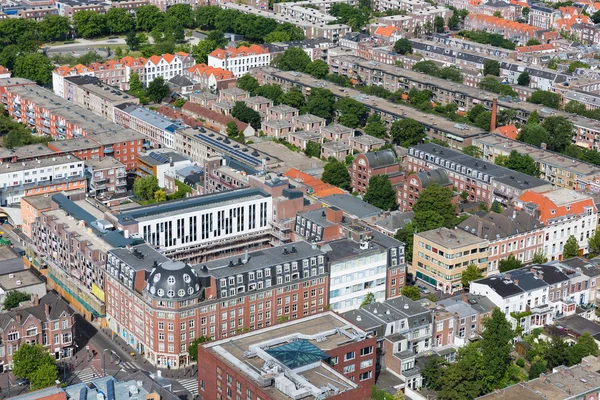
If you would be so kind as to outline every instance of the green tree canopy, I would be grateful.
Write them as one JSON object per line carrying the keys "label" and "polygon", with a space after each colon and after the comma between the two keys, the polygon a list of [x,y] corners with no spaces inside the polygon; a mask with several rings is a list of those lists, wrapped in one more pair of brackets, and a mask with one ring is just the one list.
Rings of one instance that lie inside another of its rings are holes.
{"label": "green tree canopy", "polygon": [[517,269],[522,267],[522,262],[520,261],[511,253],[508,257],[501,260],[500,259],[499,266],[499,272],[507,272],[512,270]]}
{"label": "green tree canopy", "polygon": [[462,150],[464,154],[477,158],[481,158],[482,156],[482,152],[478,147],[474,145],[470,145],[463,148]]}
{"label": "green tree canopy", "polygon": [[491,206],[490,211],[500,214],[503,212],[502,206],[498,201],[494,200]]}
{"label": "green tree canopy", "polygon": [[156,27],[162,25],[165,19],[165,15],[161,12],[159,8],[153,5],[145,5],[137,8],[136,11],[136,21],[137,29],[141,31],[150,32]]}
{"label": "green tree canopy", "polygon": [[585,115],[587,110],[585,105],[575,100],[569,100],[565,105],[564,110],[567,112],[571,113],[575,113],[579,115]]}
{"label": "green tree canopy", "polygon": [[563,152],[566,148],[566,147],[572,143],[573,133],[575,129],[573,123],[563,116],[551,116],[544,119],[541,125],[547,131],[551,138],[549,146],[551,150],[558,152]]}
{"label": "green tree canopy", "polygon": [[418,287],[414,286],[403,286],[401,290],[401,294],[406,297],[407,297],[412,300],[416,301],[420,299],[420,291]]}
{"label": "green tree canopy", "polygon": [[33,53],[16,57],[13,74],[16,76],[32,80],[41,85],[48,85],[52,80],[52,73],[54,67],[48,58],[39,53]]}
{"label": "green tree canopy", "polygon": [[522,71],[524,72],[521,72],[517,79],[517,81],[518,85],[528,87],[530,84],[530,76],[528,72],[526,71]]}
{"label": "green tree canopy", "polygon": [[86,39],[95,38],[104,35],[107,29],[107,22],[106,15],[100,14],[94,11],[87,10],[83,10],[74,14],[72,18],[77,35]]}
{"label": "green tree canopy", "polygon": [[526,124],[521,130],[517,137],[517,140],[539,147],[543,143],[550,144],[551,140],[549,133],[547,132],[545,128],[537,124]]}
{"label": "green tree canopy", "polygon": [[307,98],[306,107],[307,112],[314,115],[327,119],[331,119],[333,114],[335,99],[333,94],[330,90],[326,89],[318,88],[313,88]]}
{"label": "green tree canopy", "polygon": [[508,367],[511,363],[511,353],[513,346],[512,341],[514,334],[511,324],[507,321],[505,315],[499,308],[494,308],[491,318],[487,318],[484,322],[484,328],[481,334],[482,338],[482,354],[486,372],[491,381],[489,384],[492,388],[498,387],[502,381],[504,377]]}
{"label": "green tree canopy", "polygon": [[17,351],[13,355],[13,372],[15,376],[28,379],[31,381],[34,377],[39,368],[46,365],[53,366],[55,365],[54,357],[39,344],[31,345],[26,343],[22,343]]}
{"label": "green tree canopy", "polygon": [[334,103],[334,109],[343,115],[351,115],[355,117],[356,123],[349,125],[345,125],[355,129],[358,125],[363,125],[366,120],[367,116],[368,109],[364,105],[353,98],[346,97],[340,99]]}
{"label": "green tree canopy", "polygon": [[541,43],[538,39],[532,38],[533,39],[529,39],[526,43],[526,46],[531,46],[540,45]]}
{"label": "green tree canopy", "polygon": [[391,126],[390,133],[393,143],[405,147],[409,147],[421,143],[426,136],[424,126],[420,123],[410,118],[406,118],[394,121]]}
{"label": "green tree canopy", "polygon": [[13,290],[15,291],[10,291],[6,294],[3,306],[5,310],[9,310],[18,307],[21,302],[28,301],[31,299],[31,295],[29,293],[25,293],[17,290]]}
{"label": "green tree canopy", "polygon": [[385,124],[381,119],[381,117],[377,114],[373,114],[367,119],[367,123],[364,130],[367,135],[373,136],[379,138],[384,138],[386,134],[387,130]]}
{"label": "green tree canopy", "polygon": [[537,90],[532,93],[528,101],[535,104],[540,104],[548,107],[557,109],[560,108],[561,98],[560,94],[542,90]]}
{"label": "green tree canopy", "polygon": [[377,175],[370,178],[368,187],[363,199],[366,202],[384,210],[393,210],[397,208],[396,199],[396,193],[393,188],[387,175]]}
{"label": "green tree canopy", "polygon": [[484,61],[483,68],[483,75],[485,76],[489,75],[498,76],[500,75],[500,63],[495,60],[487,59]]}
{"label": "green tree canopy", "polygon": [[413,52],[412,46],[411,42],[407,39],[398,39],[394,45],[394,51],[402,55]]}
{"label": "green tree canopy", "polygon": [[362,302],[360,306],[360,308],[362,308],[372,303],[376,302],[376,300],[375,296],[372,292],[368,292],[364,297]]}
{"label": "green tree canopy", "polygon": [[58,40],[65,39],[67,35],[71,30],[69,18],[57,15],[46,15],[37,25],[38,32],[41,40],[45,41],[49,41],[53,42]]}
{"label": "green tree canopy", "polygon": [[471,281],[477,280],[483,278],[483,275],[480,269],[474,264],[471,264],[462,272],[461,277],[461,282],[463,286],[463,288],[468,288]]}
{"label": "green tree canopy", "polygon": [[329,72],[329,66],[325,61],[321,60],[315,60],[306,65],[304,72],[318,79],[324,79]]}
{"label": "green tree canopy", "polygon": [[441,216],[443,226],[450,227],[456,216],[455,207],[452,203],[453,193],[449,188],[440,186],[439,184],[432,184],[423,189],[413,207],[413,211],[416,213],[415,217],[422,212],[430,211],[435,212]]}
{"label": "green tree canopy", "polygon": [[344,162],[339,161],[335,159],[331,159],[324,167],[324,171],[321,178],[322,181],[338,187],[345,190],[349,190],[351,181],[348,171],[347,167]]}
{"label": "green tree canopy", "polygon": [[567,240],[564,245],[562,254],[563,260],[569,259],[575,257],[579,256],[579,244],[575,236],[571,235]]}
{"label": "green tree canopy", "polygon": [[208,59],[208,55],[216,49],[217,49],[218,45],[215,41],[207,40],[206,39],[201,41],[196,45],[192,47],[191,54],[195,59],[197,63],[207,63]]}
{"label": "green tree canopy", "polygon": [[129,11],[124,8],[113,7],[108,10],[106,17],[106,23],[108,30],[110,34],[121,34],[134,31],[135,26],[135,22],[133,16]]}
{"label": "green tree canopy", "polygon": [[255,90],[255,94],[272,100],[275,104],[279,104],[280,100],[284,93],[280,86],[280,85],[273,84],[271,85],[264,85],[260,86]]}
{"label": "green tree canopy", "polygon": [[141,178],[137,178],[134,182],[133,189],[134,196],[144,201],[154,199],[154,193],[160,189],[157,178],[152,175]]}
{"label": "green tree canopy", "polygon": [[596,229],[593,234],[588,240],[588,245],[589,253],[592,255],[596,255],[600,254],[600,229]]}
{"label": "green tree canopy", "polygon": [[273,63],[276,67],[281,69],[285,71],[293,71],[304,72],[306,68],[311,62],[310,56],[302,49],[297,47],[290,47],[283,53],[279,55],[274,59]]}
{"label": "green tree canopy", "polygon": [[281,97],[280,102],[287,105],[301,110],[305,108],[305,98],[299,88],[294,87],[287,92]]}
{"label": "green tree canopy", "polygon": [[55,364],[45,363],[47,364],[41,364],[33,373],[30,378],[31,389],[36,390],[41,389],[55,385],[58,378],[58,372],[57,368]]}
{"label": "green tree canopy", "polygon": [[590,333],[586,331],[578,338],[576,343],[569,349],[570,357],[569,361],[571,365],[577,364],[581,362],[582,358],[591,355],[596,357],[599,355],[598,346],[595,340]]}
{"label": "green tree canopy", "polygon": [[250,108],[243,102],[237,101],[234,106],[231,112],[231,116],[243,122],[250,124],[253,128],[258,129],[260,128],[261,119],[260,114],[256,111]]}
{"label": "green tree canopy", "polygon": [[440,390],[442,377],[446,363],[442,357],[434,355],[428,359],[423,368],[421,372],[424,387],[435,391]]}
{"label": "green tree canopy", "polygon": [[306,145],[306,147],[304,151],[304,154],[308,157],[312,157],[319,158],[321,153],[321,144],[318,142],[313,141],[309,141]]}
{"label": "green tree canopy", "polygon": [[191,5],[187,4],[175,4],[170,6],[165,14],[166,18],[173,18],[177,20],[186,28],[195,28],[195,17],[194,12]]}
{"label": "green tree canopy", "polygon": [[198,348],[199,344],[211,341],[212,340],[208,337],[202,336],[196,338],[192,341],[188,347],[188,353],[191,361],[196,362],[198,361]]}
{"label": "green tree canopy", "polygon": [[526,154],[523,155],[514,150],[507,156],[500,156],[496,157],[495,164],[508,168],[515,171],[524,173],[535,177],[539,177],[540,173],[539,169],[532,157]]}
{"label": "green tree canopy", "polygon": [[548,260],[546,256],[545,256],[543,252],[537,252],[533,255],[531,263],[534,264],[543,264],[547,262]]}
{"label": "green tree canopy", "polygon": [[158,103],[162,102],[162,100],[168,96],[170,92],[170,90],[167,83],[162,76],[158,76],[151,81],[146,90],[146,94],[153,102]]}

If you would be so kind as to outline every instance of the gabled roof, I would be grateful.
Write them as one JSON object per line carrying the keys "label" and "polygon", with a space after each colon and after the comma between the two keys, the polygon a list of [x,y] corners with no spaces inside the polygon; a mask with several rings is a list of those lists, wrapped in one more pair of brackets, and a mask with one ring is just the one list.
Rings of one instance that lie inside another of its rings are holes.
{"label": "gabled roof", "polygon": [[210,53],[209,56],[221,59],[230,58],[243,57],[264,54],[269,54],[268,50],[256,44],[252,44],[251,46],[241,46],[237,48],[230,47],[225,49],[217,49]]}
{"label": "gabled roof", "polygon": [[518,198],[525,208],[529,203],[536,205],[540,213],[539,220],[545,224],[552,220],[572,214],[575,215],[584,213],[586,207],[591,207],[596,210],[594,202],[592,198],[585,194],[576,192],[572,190],[563,188],[558,190],[543,193],[539,193],[527,190]]}
{"label": "gabled roof", "polygon": [[400,29],[396,27],[391,25],[386,25],[388,26],[381,26],[376,29],[375,34],[376,35],[378,35],[386,37],[390,37],[396,32],[400,30]]}
{"label": "gabled roof", "polygon": [[497,128],[491,133],[495,133],[512,140],[516,140],[517,137],[519,132],[518,128],[514,125],[506,125]]}

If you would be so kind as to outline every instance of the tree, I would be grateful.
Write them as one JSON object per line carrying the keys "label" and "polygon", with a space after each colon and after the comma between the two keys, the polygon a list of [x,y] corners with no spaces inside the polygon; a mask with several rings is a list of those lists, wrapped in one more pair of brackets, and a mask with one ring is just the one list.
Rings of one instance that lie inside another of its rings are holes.
{"label": "tree", "polygon": [[128,32],[132,32],[135,27],[135,22],[133,16],[129,11],[124,8],[113,7],[109,9],[106,15],[106,24],[110,34],[122,34]]}
{"label": "tree", "polygon": [[33,53],[16,57],[13,74],[16,76],[32,80],[41,85],[48,85],[52,80],[52,73],[54,67],[48,58],[39,53]]}
{"label": "tree", "polygon": [[319,158],[321,153],[321,144],[318,142],[313,141],[309,141],[306,145],[306,147],[304,151],[304,154],[308,157],[314,157]]}
{"label": "tree", "polygon": [[483,68],[483,75],[485,76],[489,75],[498,76],[500,75],[500,64],[498,61],[494,60],[487,59],[484,61]]}
{"label": "tree", "polygon": [[595,357],[599,354],[598,350],[598,346],[595,340],[590,333],[586,331],[579,337],[574,345],[570,347],[569,352],[570,353],[569,360],[570,364],[572,365],[580,363],[583,358],[591,355]]}
{"label": "tree", "polygon": [[256,111],[250,108],[243,102],[237,101],[231,111],[231,116],[241,121],[249,124],[255,129],[260,128],[261,119],[260,114]]}
{"label": "tree", "polygon": [[518,77],[517,81],[518,85],[528,87],[530,84],[530,76],[528,72],[526,71],[522,71]]}
{"label": "tree", "polygon": [[[431,184],[421,191],[419,197],[413,206],[413,210],[415,213],[415,217],[419,214],[428,211],[434,212],[440,215],[442,219],[443,226],[450,227],[456,216],[455,207],[452,203],[453,193],[449,188],[440,186],[439,184]],[[419,229],[419,231],[423,231],[425,229]]]}
{"label": "tree", "polygon": [[424,387],[436,391],[440,389],[441,385],[441,381],[444,369],[446,365],[445,361],[442,357],[436,356],[431,356],[425,364],[421,372]]}
{"label": "tree", "polygon": [[17,290],[7,292],[3,305],[5,310],[9,310],[18,307],[21,302],[28,301],[31,299],[31,295],[29,293],[25,293]]}
{"label": "tree", "polygon": [[[463,83],[464,78],[460,69],[454,66],[450,66],[439,69],[437,76],[444,79],[459,83]],[[449,104],[457,105],[453,103]],[[458,106],[455,107],[458,108]]]}
{"label": "tree", "polygon": [[588,240],[588,245],[589,253],[592,255],[596,255],[600,254],[600,229],[596,229],[593,234]]}
{"label": "tree", "polygon": [[16,377],[25,378],[31,381],[39,368],[46,365],[53,366],[55,365],[54,357],[39,344],[30,345],[26,343],[22,343],[17,351],[13,355],[13,372]]}
{"label": "tree", "polygon": [[521,11],[522,11],[522,16],[527,22],[529,21],[529,17],[530,9],[529,7],[523,7]]}
{"label": "tree", "polygon": [[218,46],[216,42],[205,39],[201,41],[196,45],[192,47],[191,55],[195,58],[197,63],[206,63],[208,60],[208,55],[214,51]]}
{"label": "tree", "polygon": [[464,154],[477,158],[481,158],[483,154],[482,153],[482,152],[478,147],[474,145],[470,145],[463,148],[462,150]]}
{"label": "tree", "polygon": [[209,30],[214,29],[216,16],[221,13],[222,9],[217,6],[204,6],[200,7],[197,7],[196,12],[196,22],[197,26],[203,29]]}
{"label": "tree", "polygon": [[499,11],[495,11],[493,14],[493,16],[501,19],[503,18],[502,15],[503,14]]}
{"label": "tree", "polygon": [[93,11],[83,10],[74,14],[72,18],[77,35],[86,39],[98,37],[103,35],[106,29],[106,16]]}
{"label": "tree", "polygon": [[345,163],[334,159],[331,159],[324,167],[324,171],[321,178],[322,181],[338,187],[345,190],[349,190],[351,181],[349,173]]}
{"label": "tree", "polygon": [[506,319],[504,312],[498,308],[494,308],[491,318],[487,318],[483,324],[484,328],[481,334],[482,338],[481,350],[486,374],[491,378],[489,383],[492,388],[498,387],[511,363],[511,353],[513,345],[512,341],[514,334],[511,324]]}
{"label": "tree", "polygon": [[472,122],[474,122],[479,115],[484,112],[486,112],[486,110],[484,106],[480,104],[475,104],[468,113],[468,119]]}
{"label": "tree", "polygon": [[590,68],[590,65],[584,62],[577,60],[570,63],[568,68],[567,71],[572,74],[576,69],[583,68]]}
{"label": "tree", "polygon": [[548,260],[542,252],[536,252],[532,258],[531,264],[543,264],[547,262]]}
{"label": "tree", "polygon": [[150,32],[156,27],[161,26],[165,19],[165,15],[161,12],[159,8],[153,5],[144,5],[136,8],[136,23],[138,31]]}
{"label": "tree", "polygon": [[443,33],[445,30],[445,23],[443,17],[439,16],[436,16],[434,20],[434,29],[436,33]]}
{"label": "tree", "polygon": [[237,127],[237,124],[233,121],[231,121],[227,123],[226,128],[226,132],[229,138],[236,138],[239,134],[240,133]]}
{"label": "tree", "polygon": [[415,286],[403,286],[401,290],[401,294],[406,297],[407,297],[412,300],[416,301],[420,299],[420,297],[421,297],[419,288]]}
{"label": "tree", "polygon": [[318,79],[324,79],[329,72],[329,67],[327,63],[322,60],[315,60],[306,65],[304,72]]}
{"label": "tree", "polygon": [[569,346],[562,338],[558,336],[553,336],[546,347],[545,356],[545,360],[547,361],[547,365],[548,369],[551,369],[561,365],[568,365],[569,359]]}
{"label": "tree", "polygon": [[161,189],[155,191],[153,197],[155,202],[158,203],[163,202],[167,200],[167,196],[165,191]]}
{"label": "tree", "polygon": [[471,281],[477,280],[483,278],[483,275],[480,269],[474,264],[470,264],[462,273],[461,276],[461,280],[463,287],[464,288],[468,288]]}
{"label": "tree", "polygon": [[334,109],[343,115],[341,116],[350,115],[355,117],[351,124],[345,125],[354,128],[358,127],[358,125],[362,125],[366,119],[368,110],[363,104],[352,98],[346,97],[342,98],[334,103]]}
{"label": "tree", "polygon": [[460,20],[459,16],[455,13],[448,21],[448,28],[451,30],[457,30],[461,21]]}
{"label": "tree", "polygon": [[138,74],[137,72],[132,72],[130,76],[129,85],[129,92],[136,96],[140,96],[145,95],[144,89]]}
{"label": "tree", "polygon": [[435,76],[438,74],[439,69],[437,65],[433,61],[427,60],[423,60],[425,61],[420,61],[414,64],[412,68],[413,71],[420,72],[430,75]]}
{"label": "tree", "polygon": [[528,101],[535,104],[540,104],[548,107],[557,109],[560,107],[561,99],[561,95],[557,93],[554,93],[542,90],[537,90],[532,93]]}
{"label": "tree", "polygon": [[241,77],[237,80],[236,85],[239,88],[248,92],[253,95],[258,88],[259,86],[258,82],[253,76],[246,74]]}
{"label": "tree", "polygon": [[330,90],[326,89],[318,88],[313,88],[307,98],[306,107],[307,112],[314,115],[327,119],[331,119],[333,114],[335,99],[333,94]]}
{"label": "tree", "polygon": [[137,178],[134,182],[133,189],[134,196],[144,201],[154,199],[154,193],[160,189],[157,178],[152,175],[141,178]]}
{"label": "tree", "polygon": [[167,83],[162,76],[158,76],[152,80],[148,86],[146,91],[146,95],[150,98],[150,100],[156,103],[159,103],[170,94],[170,90]]}
{"label": "tree", "polygon": [[396,194],[387,175],[377,175],[370,178],[366,193],[363,197],[363,200],[368,203],[384,210],[393,210],[397,208],[396,199]]}
{"label": "tree", "polygon": [[551,150],[562,153],[572,142],[573,138],[574,126],[572,122],[563,116],[551,116],[546,118],[545,118],[541,125],[546,129],[551,138],[549,145]]}
{"label": "tree", "polygon": [[498,201],[494,200],[491,206],[490,211],[500,214],[503,212],[502,206]]}
{"label": "tree", "polygon": [[69,18],[57,15],[46,15],[37,25],[39,35],[41,40],[53,42],[62,39],[66,38],[71,29]]}
{"label": "tree", "polygon": [[547,370],[547,365],[546,361],[542,360],[539,360],[532,363],[529,370],[529,374],[528,377],[530,380],[538,378],[539,376]]}
{"label": "tree", "polygon": [[413,51],[411,42],[407,39],[402,38],[396,41],[394,45],[394,51],[399,54],[404,55],[408,53],[411,54]]}
{"label": "tree", "polygon": [[521,172],[534,177],[539,177],[540,173],[539,169],[532,157],[526,154],[523,155],[514,150],[507,156],[500,156],[496,157],[495,164],[508,168],[514,171]]}
{"label": "tree", "polygon": [[532,38],[527,41],[526,46],[531,46],[540,45],[541,43],[538,39]]}
{"label": "tree", "polygon": [[539,115],[536,109],[533,111],[532,111],[528,118],[526,123],[527,125],[534,124],[539,124],[540,118],[539,120]]}
{"label": "tree", "polygon": [[225,37],[223,32],[219,30],[212,30],[214,31],[210,31],[205,39],[206,40],[212,41],[216,43],[218,48],[224,48],[228,45],[229,40]]}
{"label": "tree", "polygon": [[440,389],[437,393],[438,400],[471,400],[486,392],[485,389],[486,376],[485,371],[485,366],[481,352],[481,344],[477,343],[471,343],[458,350],[457,362],[448,365],[445,369],[442,375]]}
{"label": "tree", "polygon": [[585,105],[575,100],[571,100],[565,104],[564,109],[566,112],[570,113],[574,113],[579,115],[583,115],[585,114],[587,110]]}
{"label": "tree", "polygon": [[190,4],[176,4],[170,6],[167,10],[165,16],[168,18],[173,18],[177,20],[181,23],[184,28],[190,29],[195,27],[195,18],[194,11]]}
{"label": "tree", "polygon": [[500,260],[499,265],[499,272],[507,272],[512,270],[517,269],[522,267],[522,262],[519,260],[511,253],[507,258]]}
{"label": "tree", "polygon": [[141,43],[140,36],[133,30],[132,30],[127,33],[126,39],[126,43],[128,47],[132,50],[136,50],[140,47]]}
{"label": "tree", "polygon": [[279,55],[274,59],[273,63],[276,67],[281,69],[285,71],[293,71],[304,72],[307,65],[312,62],[309,55],[302,49],[298,47],[290,47],[283,53]]}
{"label": "tree", "polygon": [[575,236],[571,235],[564,244],[562,256],[563,260],[565,260],[576,257],[579,255],[579,244]]}
{"label": "tree", "polygon": [[551,140],[550,136],[544,127],[537,124],[526,124],[521,130],[517,136],[517,140],[539,147],[543,143],[550,144]]}
{"label": "tree", "polygon": [[600,23],[600,10],[598,11],[597,11],[593,14],[592,14],[591,18],[594,23],[595,24],[596,24]]}
{"label": "tree", "polygon": [[362,308],[372,303],[376,302],[376,300],[375,296],[372,292],[368,292],[364,297],[362,302],[360,306],[360,308]]}
{"label": "tree", "polygon": [[486,111],[481,113],[475,118],[474,125],[482,129],[482,130],[489,131],[491,126],[491,121],[492,113],[490,112]]}
{"label": "tree", "polygon": [[367,123],[364,129],[365,133],[368,135],[379,138],[384,138],[387,131],[384,123],[381,118],[378,114],[373,114],[367,119]]}
{"label": "tree", "polygon": [[424,126],[420,123],[410,118],[406,118],[392,122],[390,130],[390,135],[394,144],[400,145],[404,147],[409,147],[421,143],[426,136]]}
{"label": "tree", "polygon": [[202,343],[209,342],[212,340],[209,337],[201,336],[193,340],[188,347],[188,351],[189,357],[191,361],[196,362],[198,361],[198,345]]}
{"label": "tree", "polygon": [[53,362],[52,364],[49,363],[40,365],[33,373],[30,379],[31,389],[36,390],[41,389],[55,385],[58,378],[58,371],[56,366]]}

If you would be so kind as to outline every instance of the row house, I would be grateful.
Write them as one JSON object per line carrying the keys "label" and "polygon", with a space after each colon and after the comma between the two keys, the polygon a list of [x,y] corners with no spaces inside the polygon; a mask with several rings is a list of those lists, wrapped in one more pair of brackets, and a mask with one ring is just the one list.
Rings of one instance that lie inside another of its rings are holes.
{"label": "row house", "polygon": [[[461,295],[443,299],[435,304],[433,333],[434,349],[441,349],[451,347],[461,347],[476,339],[482,333],[485,319],[490,317],[496,306],[484,296],[466,293]],[[441,306],[441,310],[436,307]]]}
{"label": "row house", "polygon": [[217,132],[226,133],[227,124],[231,122],[235,123],[239,132],[243,132],[246,137],[255,135],[256,133],[255,129],[250,125],[242,122],[230,116],[222,114],[213,110],[214,105],[217,103],[217,99],[213,99],[208,101],[211,103],[211,108],[206,107],[192,102],[186,102],[182,108],[182,113],[187,116],[203,120],[203,124],[204,126]]}
{"label": "row house", "polygon": [[428,7],[409,12],[405,15],[382,16],[376,19],[378,23],[385,25],[383,29],[373,27],[374,29],[373,36],[382,40],[383,43],[388,42],[393,45],[394,39],[402,37],[418,37],[423,32],[426,25],[433,24],[436,18],[443,18],[446,25],[453,14],[452,10],[445,7],[428,6]]}
{"label": "row house", "polygon": [[304,21],[309,22],[316,24],[323,24],[325,25],[337,21],[336,17],[327,13],[321,12],[321,11],[299,5],[292,4],[292,5],[287,4],[283,7],[279,7],[279,13],[285,16],[287,16],[294,20]]}
{"label": "row house", "polygon": [[5,205],[19,204],[23,197],[39,194],[47,194],[67,190],[81,189],[86,190],[86,181],[84,175],[84,163],[79,159],[71,155],[67,155],[15,163],[7,163],[3,162],[0,166],[0,204]]}
{"label": "row house", "polygon": [[476,236],[489,241],[487,274],[498,272],[500,261],[507,258],[511,255],[524,264],[531,262],[535,254],[544,254],[545,225],[536,218],[524,212],[508,206],[500,213],[490,212],[483,214],[476,214],[469,217],[456,227]]}
{"label": "row house", "polygon": [[352,162],[352,166],[350,175],[351,181],[351,189],[361,194],[365,194],[369,184],[369,180],[373,177],[379,175],[387,175],[393,185],[400,182],[402,178],[401,167],[397,160],[393,151],[389,149],[358,154]]}
{"label": "row house", "polygon": [[175,131],[182,128],[180,124],[164,117],[156,112],[150,110],[135,104],[128,103],[124,103],[114,107],[114,114],[115,122],[124,127],[131,129],[144,135],[154,148],[174,148],[175,135]]}
{"label": "row house", "polygon": [[116,0],[111,2],[111,7],[116,8],[122,8],[127,10],[134,14],[136,9],[142,6],[148,5],[150,1],[146,0]]}
{"label": "row house", "polygon": [[210,67],[219,68],[230,71],[237,77],[244,75],[251,69],[258,68],[270,65],[271,61],[271,53],[265,48],[254,44],[250,46],[241,46],[237,48],[216,49],[208,55],[208,64]]}
{"label": "row house", "polygon": [[567,189],[559,189],[547,192],[540,192],[526,191],[516,199],[515,206],[537,219],[545,225],[544,253],[550,261],[561,260],[565,242],[572,236],[576,238],[579,245],[579,256],[588,254],[588,240],[594,234],[598,221],[596,205],[592,197],[586,194],[577,192]]}
{"label": "row house", "polygon": [[13,368],[13,356],[22,344],[40,345],[58,361],[73,356],[77,350],[74,338],[76,337],[75,312],[69,308],[68,304],[55,293],[50,292],[40,298],[35,294],[30,303],[3,313],[2,323],[0,325],[0,336],[2,340],[0,347],[0,363],[4,372]]}
{"label": "row house", "polygon": [[440,168],[445,170],[459,193],[467,192],[469,201],[476,202],[481,202],[491,205],[495,200],[507,206],[515,201],[519,196],[528,190],[534,193],[547,191],[552,189],[552,185],[546,181],[496,165],[432,143],[427,143],[410,148],[406,161],[406,172],[417,172]]}
{"label": "row house", "polygon": [[358,5],[358,0],[303,0],[296,2],[287,2],[277,3],[273,4],[273,10],[278,13],[283,13],[286,7],[290,7],[296,5],[305,6],[309,6],[308,9],[312,6],[316,7],[320,10],[324,12],[329,12],[332,6],[338,4],[346,4],[352,6]]}
{"label": "row house", "polygon": [[196,64],[194,59],[190,54],[183,52],[177,52],[174,54],[164,54],[160,56],[156,55],[147,59],[144,66],[144,76],[140,75],[140,79],[145,86],[146,86],[156,78],[161,77],[166,81],[178,75],[185,75],[185,72]]}
{"label": "row house", "polygon": [[99,1],[95,0],[88,0],[84,1],[74,0],[58,0],[56,4],[57,9],[58,7],[59,15],[71,18],[79,11],[92,11],[99,14],[106,14],[108,7],[104,4]]}
{"label": "row house", "polygon": [[225,89],[235,88],[237,78],[231,72],[221,68],[210,67],[206,64],[197,64],[185,70],[185,75],[198,84],[201,90],[205,90],[209,92],[216,92]]}
{"label": "row house", "polygon": [[481,30],[502,35],[506,38],[513,40],[517,40],[524,44],[530,39],[535,38],[539,35],[544,28],[538,27],[501,18],[494,16],[490,16],[482,14],[469,14],[465,19],[464,28],[468,30]]}
{"label": "row house", "polygon": [[431,311],[422,306],[419,302],[400,296],[380,302],[372,303],[361,308],[344,313],[343,317],[367,332],[377,337],[377,364],[378,370],[384,368],[400,376],[404,381],[407,388],[415,390],[423,385],[421,371],[417,364],[417,358],[433,351],[433,317]]}
{"label": "row house", "polygon": [[576,36],[581,43],[589,45],[597,45],[600,41],[600,29],[597,25],[593,25],[580,23],[571,24],[570,33]]}
{"label": "row house", "polygon": [[17,12],[17,16],[20,18],[34,20],[38,22],[42,21],[46,16],[55,15],[59,15],[59,11],[56,7],[48,5],[50,6],[43,6],[30,8],[22,9]]}
{"label": "row house", "polygon": [[219,259],[192,267],[180,261],[171,261],[147,245],[110,251],[106,267],[107,287],[107,319],[111,329],[145,357],[151,364],[159,367],[182,368],[189,363],[188,347],[195,338],[202,336],[216,340],[230,338],[248,330],[252,331],[309,316],[323,311],[328,303],[328,267],[325,252],[306,242],[297,242],[292,245],[281,246]]}

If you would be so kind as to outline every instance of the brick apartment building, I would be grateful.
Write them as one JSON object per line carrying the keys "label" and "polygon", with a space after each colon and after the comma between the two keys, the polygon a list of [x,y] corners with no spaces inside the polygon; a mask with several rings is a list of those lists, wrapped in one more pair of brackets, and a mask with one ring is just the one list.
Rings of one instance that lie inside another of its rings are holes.
{"label": "brick apartment building", "polygon": [[430,185],[435,184],[445,187],[453,191],[453,184],[450,180],[445,170],[439,169],[433,169],[428,171],[423,171],[403,177],[403,182],[396,185],[397,197],[397,202],[400,211],[405,212],[411,211],[413,206],[419,198],[419,194]]}
{"label": "brick apartment building", "polygon": [[119,162],[116,158],[108,157],[101,160],[89,160],[85,162],[87,179],[89,180],[88,191],[89,195],[104,203],[109,205],[115,201],[117,205],[127,194],[127,176],[124,164]]}
{"label": "brick apartment building", "polygon": [[221,399],[238,397],[250,400],[284,398],[299,398],[311,396],[317,398],[359,400],[368,398],[375,379],[375,357],[376,337],[329,311],[317,315],[244,334],[231,339],[209,343],[199,348],[199,359],[206,360],[198,366],[199,393],[202,398]]}
{"label": "brick apartment building", "polygon": [[204,336],[218,340],[231,337],[247,330],[255,330],[322,312],[328,303],[328,270],[325,252],[305,242],[298,242],[291,245],[275,247],[219,259],[191,267],[179,261],[171,261],[146,244],[128,249],[116,249],[109,252],[106,277],[106,304],[108,325],[120,336],[154,365],[162,367],[181,368],[189,362],[187,350],[194,338]]}
{"label": "brick apartment building", "polygon": [[69,308],[68,304],[54,293],[50,292],[40,298],[35,294],[30,303],[22,307],[3,312],[0,324],[0,336],[1,340],[0,351],[0,364],[4,372],[12,366],[12,356],[22,344],[40,344],[58,360],[73,356],[76,350],[74,338],[76,334],[75,317],[75,312]]}
{"label": "brick apartment building", "polygon": [[378,151],[360,154],[356,156],[352,163],[352,167],[350,175],[351,181],[351,189],[361,194],[365,194],[369,183],[370,178],[379,175],[387,175],[393,185],[401,182],[403,178],[403,174],[400,170],[400,165],[397,161],[394,152],[391,150]]}

